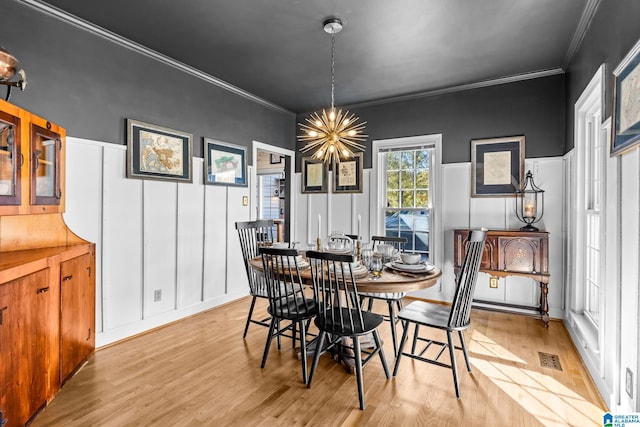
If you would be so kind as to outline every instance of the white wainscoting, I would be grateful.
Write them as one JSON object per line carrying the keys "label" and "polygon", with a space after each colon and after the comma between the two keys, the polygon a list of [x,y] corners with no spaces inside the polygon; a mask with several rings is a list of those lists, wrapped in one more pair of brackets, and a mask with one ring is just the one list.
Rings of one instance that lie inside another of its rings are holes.
{"label": "white wainscoting", "polygon": [[[470,198],[470,163],[443,164],[442,187],[443,200],[440,213],[443,219],[444,238],[443,275],[440,285],[426,290],[414,292],[413,295],[436,300],[450,300],[454,292],[453,256],[453,229],[458,228],[476,227],[499,228],[518,228],[524,224],[519,223],[514,214],[514,198]],[[339,230],[348,234],[357,234],[357,216],[361,215],[363,241],[369,241],[371,235],[379,232],[371,222],[371,210],[377,208],[370,203],[373,199],[370,182],[371,170],[367,168],[364,172],[364,192],[356,194],[300,194],[300,174],[296,174],[294,193],[298,195],[298,221],[294,238],[301,242],[314,243],[318,233],[317,217],[321,215],[321,235],[325,236],[332,230]],[[549,288],[550,317],[564,318],[564,273],[562,251],[562,236],[563,162],[561,157],[529,159],[525,160],[525,170],[531,170],[535,181],[545,192],[545,212],[539,228],[550,232],[550,268],[551,280]],[[529,279],[516,277],[500,278],[498,289],[489,288],[489,275],[480,274],[475,297],[491,301],[532,306],[537,306],[540,294],[539,283]]]}
{"label": "white wainscoting", "polygon": [[[242,196],[249,196],[249,187],[204,186],[203,181],[203,159],[193,158],[193,184],[126,178],[126,146],[67,137],[67,205],[64,217],[69,227],[80,236],[96,244],[96,285],[97,289],[96,344],[102,346],[238,298],[248,294],[248,287],[234,222],[249,219],[249,206],[242,206]],[[161,290],[161,300],[154,303],[154,293]]]}

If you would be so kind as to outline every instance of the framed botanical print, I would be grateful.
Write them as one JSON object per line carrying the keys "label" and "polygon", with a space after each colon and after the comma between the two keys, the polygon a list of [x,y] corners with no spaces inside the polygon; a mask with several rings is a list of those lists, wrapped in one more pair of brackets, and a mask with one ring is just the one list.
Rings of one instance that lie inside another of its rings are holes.
{"label": "framed botanical print", "polygon": [[151,179],[186,182],[192,182],[192,134],[134,120],[127,119],[127,178]]}
{"label": "framed botanical print", "polygon": [[471,197],[514,197],[516,190],[520,189],[523,178],[525,151],[525,137],[523,135],[510,137],[471,140]]}
{"label": "framed botanical print", "polygon": [[327,193],[327,187],[328,165],[321,160],[310,157],[302,157],[301,170],[302,181],[301,192],[303,193]]}
{"label": "framed botanical print", "polygon": [[341,160],[333,163],[333,183],[334,181],[333,190],[334,193],[361,193],[363,188],[362,182],[363,180],[363,153],[355,153],[353,157]]}
{"label": "framed botanical print", "polygon": [[247,186],[247,171],[246,148],[242,146],[231,144],[204,137],[204,144],[205,172],[205,183],[215,185],[238,186]]}

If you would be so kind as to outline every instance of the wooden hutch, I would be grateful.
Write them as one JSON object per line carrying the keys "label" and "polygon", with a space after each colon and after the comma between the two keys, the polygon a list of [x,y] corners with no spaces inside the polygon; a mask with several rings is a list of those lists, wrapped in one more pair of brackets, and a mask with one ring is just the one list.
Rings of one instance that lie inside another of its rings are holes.
{"label": "wooden hutch", "polygon": [[62,216],[65,206],[65,129],[14,105],[0,99],[0,424],[4,427],[23,426],[52,399],[64,382],[93,354],[95,346],[95,245],[84,240],[68,229]]}

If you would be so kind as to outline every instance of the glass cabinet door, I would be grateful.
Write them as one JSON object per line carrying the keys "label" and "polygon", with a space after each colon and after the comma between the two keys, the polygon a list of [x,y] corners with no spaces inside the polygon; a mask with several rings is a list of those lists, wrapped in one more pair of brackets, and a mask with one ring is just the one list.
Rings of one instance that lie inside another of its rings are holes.
{"label": "glass cabinet door", "polygon": [[61,193],[60,184],[60,155],[61,143],[59,135],[49,130],[32,124],[31,131],[31,203],[35,205],[56,205],[60,204]]}
{"label": "glass cabinet door", "polygon": [[0,205],[20,205],[21,199],[20,194],[21,190],[19,170],[23,162],[23,157],[20,148],[20,119],[7,113],[0,111]]}

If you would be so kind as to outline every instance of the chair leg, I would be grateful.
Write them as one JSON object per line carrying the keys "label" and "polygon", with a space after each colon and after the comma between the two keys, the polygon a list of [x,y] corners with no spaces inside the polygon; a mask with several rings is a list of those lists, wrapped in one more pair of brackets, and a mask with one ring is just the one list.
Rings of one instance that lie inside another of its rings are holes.
{"label": "chair leg", "polygon": [[451,367],[453,375],[456,397],[460,400],[460,395],[458,379],[457,368],[455,353],[455,349],[453,339],[453,335],[451,331],[447,331],[447,337],[449,346],[449,350],[451,362]]}
{"label": "chair leg", "polygon": [[392,338],[394,354],[397,354],[397,347],[396,326],[396,322],[395,311],[394,307],[395,301],[393,300],[387,300],[388,307],[389,311],[389,317],[391,329]]}
{"label": "chair leg", "polygon": [[419,332],[419,325],[417,324],[415,324],[413,340],[411,353],[414,354],[416,353],[416,350]]}
{"label": "chair leg", "polygon": [[316,345],[313,362],[312,365],[307,384],[307,387],[310,388],[313,377],[317,367],[324,343],[325,338],[327,334],[325,331],[320,331]]}
{"label": "chair leg", "polygon": [[247,337],[246,336],[248,331],[249,324],[250,324],[254,308],[256,301],[256,296],[252,296],[252,299],[249,312],[247,318],[245,326],[243,335],[243,339]]}
{"label": "chair leg", "polygon": [[277,348],[279,352],[281,349],[281,336],[279,333],[281,330],[280,319],[276,319],[276,330],[278,333],[276,337],[277,341]]}
{"label": "chair leg", "polygon": [[387,379],[390,379],[390,373],[385,354],[382,346],[382,342],[379,336],[379,334],[377,330],[373,330],[373,335],[376,346],[378,350],[380,359]]}
{"label": "chair leg", "polygon": [[261,366],[261,369],[265,367],[269,352],[273,337],[275,328],[278,321],[277,319],[273,318],[272,318],[267,339],[264,350],[263,355]]}
{"label": "chair leg", "polygon": [[[409,322],[405,322],[403,329],[403,332],[398,351],[396,354],[395,364],[394,365],[393,376],[396,376],[399,367],[400,361],[404,347],[405,343],[406,345],[408,331],[409,327]],[[415,348],[415,344],[414,342],[414,346]],[[415,351],[412,352],[415,353]]]}
{"label": "chair leg", "polygon": [[469,360],[464,336],[463,331],[458,331],[462,349],[466,364],[468,372],[472,372],[471,366]]}
{"label": "chair leg", "polygon": [[360,406],[360,410],[364,410],[365,406],[364,401],[364,389],[362,373],[362,358],[360,344],[358,336],[354,336],[352,337],[354,352],[354,357],[356,373],[357,378],[358,394]]}
{"label": "chair leg", "polygon": [[[295,350],[295,348],[296,341],[297,335],[296,336],[297,328],[298,323],[296,322],[292,322],[292,346]],[[301,325],[303,324],[301,323],[300,323]]]}
{"label": "chair leg", "polygon": [[[303,384],[307,384],[308,381],[307,364],[306,337],[305,334],[304,320],[299,321],[300,336],[301,354]],[[294,335],[294,348],[295,346],[295,333]]]}

